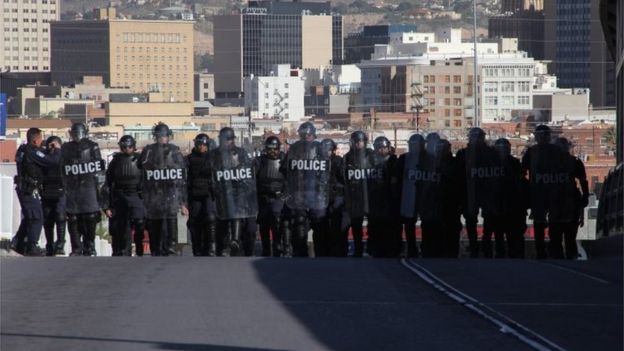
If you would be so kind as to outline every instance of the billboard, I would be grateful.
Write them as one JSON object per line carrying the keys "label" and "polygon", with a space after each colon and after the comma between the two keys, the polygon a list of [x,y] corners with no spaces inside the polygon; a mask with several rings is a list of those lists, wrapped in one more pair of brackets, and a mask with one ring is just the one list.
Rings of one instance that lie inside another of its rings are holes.
{"label": "billboard", "polygon": [[6,137],[7,112],[7,95],[4,93],[0,93],[0,140],[5,139]]}

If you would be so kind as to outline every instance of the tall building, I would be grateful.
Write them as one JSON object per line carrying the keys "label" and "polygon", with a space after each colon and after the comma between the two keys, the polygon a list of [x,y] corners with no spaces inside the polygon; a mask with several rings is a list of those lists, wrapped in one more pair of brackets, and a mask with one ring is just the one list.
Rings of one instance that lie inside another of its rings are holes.
{"label": "tall building", "polygon": [[599,1],[585,0],[552,0],[544,2],[545,32],[545,58],[553,62],[551,70],[558,78],[560,88],[591,88],[590,102],[595,108],[601,108],[615,105],[614,65],[611,57],[608,52],[600,23]]}
{"label": "tall building", "polygon": [[532,9],[538,11],[544,8],[544,0],[502,0],[501,8],[501,12],[515,12],[521,10],[528,10]]}
{"label": "tall building", "polygon": [[0,14],[2,26],[2,33],[0,43],[0,68],[6,71],[17,72],[50,71],[50,21],[60,20],[60,0],[46,0],[42,1],[24,0],[3,0]]}
{"label": "tall building", "polygon": [[526,52],[532,57],[539,60],[544,60],[544,48],[545,44],[544,39],[544,11],[532,9],[523,9],[511,12],[510,10],[501,14],[488,18],[488,32],[489,38],[518,38],[518,49]]}
{"label": "tall building", "polygon": [[616,142],[617,140],[616,150],[617,162],[620,163],[624,160],[624,66],[624,2],[616,0],[601,0],[600,6],[602,26],[607,44],[612,57],[615,63],[616,105]]}
{"label": "tall building", "polygon": [[415,32],[417,29],[416,25],[410,24],[391,24],[389,25],[378,25],[364,26],[361,32],[355,33],[350,33],[345,39],[345,56],[344,63],[349,64],[358,63],[364,60],[369,60],[374,52],[374,48],[376,44],[389,44],[393,35],[408,32]]}
{"label": "tall building", "polygon": [[329,2],[307,2],[249,1],[249,7],[242,10],[241,14],[214,16],[215,90],[216,98],[236,98],[243,93],[243,78],[251,75],[260,76],[270,76],[274,65],[283,64],[290,64],[292,68],[304,69],[341,63],[343,58],[342,17],[338,15],[332,15]]}
{"label": "tall building", "polygon": [[121,20],[110,18],[104,13],[103,19],[76,21],[59,21],[51,24],[52,44],[51,80],[57,84],[68,86],[76,84],[86,75],[98,75],[103,77],[104,84],[108,87],[126,87],[137,93],[161,92],[167,101],[192,102],[194,97],[193,36],[193,22],[180,21]]}

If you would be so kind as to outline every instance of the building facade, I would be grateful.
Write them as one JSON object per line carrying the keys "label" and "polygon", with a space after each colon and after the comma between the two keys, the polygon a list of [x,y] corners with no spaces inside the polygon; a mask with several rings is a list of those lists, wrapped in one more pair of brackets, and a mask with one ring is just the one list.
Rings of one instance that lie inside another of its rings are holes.
{"label": "building facade", "polygon": [[599,1],[585,0],[553,0],[544,2],[545,30],[545,58],[554,62],[551,71],[558,76],[560,86],[564,88],[590,88],[591,92],[590,100],[593,106],[597,107],[615,106],[614,64],[608,52],[600,22]]}
{"label": "building facade", "polygon": [[206,101],[211,100],[215,98],[214,83],[214,74],[208,73],[196,73],[194,76],[194,101]]}
{"label": "building facade", "polygon": [[84,75],[101,75],[106,86],[128,88],[137,93],[156,91],[163,93],[168,102],[190,102],[194,99],[193,74],[193,23],[186,21],[147,21],[107,19],[108,20],[62,21],[55,22],[51,24],[52,44],[51,80],[59,85],[70,86],[79,82]]}
{"label": "building facade", "polygon": [[297,2],[250,1],[248,8],[243,9],[241,14],[214,16],[215,86],[216,98],[235,98],[242,95],[243,78],[252,76],[269,76],[274,65],[283,64],[290,64],[291,68],[317,68],[322,65],[341,63],[343,58],[342,17],[338,15],[332,15],[329,3]]}
{"label": "building facade", "polygon": [[300,120],[305,116],[304,103],[304,82],[301,70],[292,69],[287,65],[276,65],[273,70],[273,75],[269,76],[252,76],[244,79],[245,103],[246,110],[249,111],[251,118],[255,118],[274,119],[287,122]]}
{"label": "building facade", "polygon": [[8,1],[4,0],[2,4],[0,14],[2,26],[2,33],[0,43],[0,68],[5,71],[18,72],[50,71],[50,22],[60,20],[60,6],[61,0],[48,0],[42,1],[16,0]]}
{"label": "building facade", "polygon": [[361,32],[355,33],[350,33],[345,39],[345,55],[344,64],[354,64],[362,61],[371,59],[376,44],[389,44],[393,36],[399,35],[405,32],[415,32],[417,29],[416,25],[406,24],[394,24],[390,25],[378,25],[364,26]]}
{"label": "building facade", "polygon": [[518,38],[518,49],[526,52],[532,57],[539,60],[545,59],[544,49],[545,45],[544,38],[544,14],[543,10],[536,10],[532,9],[525,9],[512,12],[508,12],[488,18],[488,35],[490,39],[503,37],[506,38]]}

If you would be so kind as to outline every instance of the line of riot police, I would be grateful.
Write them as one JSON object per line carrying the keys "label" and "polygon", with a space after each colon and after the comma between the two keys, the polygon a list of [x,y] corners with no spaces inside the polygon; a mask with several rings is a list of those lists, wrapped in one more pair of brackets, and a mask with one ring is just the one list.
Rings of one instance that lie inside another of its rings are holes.
{"label": "line of riot police", "polygon": [[[177,146],[169,143],[172,133],[167,125],[160,123],[153,128],[154,142],[137,153],[135,139],[127,135],[119,140],[120,152],[115,153],[106,171],[97,144],[87,139],[87,128],[81,123],[74,124],[70,132],[71,141],[62,146],[59,137],[49,137],[46,150],[40,148],[41,131],[29,133],[29,143],[18,150],[17,189],[25,218],[14,240],[15,250],[29,254],[39,254],[35,244],[43,225],[47,238],[46,255],[63,254],[65,222],[68,226],[73,255],[95,255],[95,231],[102,208],[108,218],[114,256],[131,256],[133,236],[137,256],[143,256],[144,230],[148,231],[151,256],[177,255],[178,212],[187,215],[193,256],[253,256],[258,228],[263,256],[346,256],[398,257],[404,252],[406,257],[459,257],[463,215],[471,256],[524,258],[527,208],[532,210],[537,257],[576,258],[576,232],[589,196],[583,163],[569,153],[570,144],[563,137],[551,144],[549,127],[539,126],[535,132],[537,144],[528,149],[521,162],[511,155],[511,144],[504,138],[489,146],[484,133],[479,127],[469,130],[467,146],[453,155],[450,143],[435,133],[411,135],[407,152],[397,157],[386,137],[376,137],[370,149],[367,134],[357,130],[350,135],[350,151],[342,158],[336,154],[337,144],[329,138],[317,142],[315,126],[307,121],[298,128],[299,139],[284,154],[279,138],[272,136],[266,139],[260,156],[253,158],[243,149],[235,145],[235,133],[230,127],[219,131],[218,144],[203,133],[196,136],[191,153],[184,157]],[[483,219],[481,242],[477,231],[479,214]],[[419,220],[422,236],[419,250],[416,235]],[[549,227],[550,244],[546,251],[544,236]],[[313,250],[308,246],[308,235],[312,232]],[[349,249],[349,233],[354,241]],[[54,242],[54,226],[58,237]]]}

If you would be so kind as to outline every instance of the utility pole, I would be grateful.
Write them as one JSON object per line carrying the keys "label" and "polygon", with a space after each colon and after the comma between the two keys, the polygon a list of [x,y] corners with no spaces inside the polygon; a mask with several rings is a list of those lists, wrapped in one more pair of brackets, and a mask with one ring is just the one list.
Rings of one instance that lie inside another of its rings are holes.
{"label": "utility pole", "polygon": [[474,64],[473,83],[474,89],[473,87],[474,105],[474,116],[475,124],[474,122],[475,127],[479,127],[480,123],[478,113],[478,90],[477,80],[478,74],[477,69],[478,65],[477,60],[477,10],[476,1],[478,0],[473,0],[473,36],[474,58]]}

